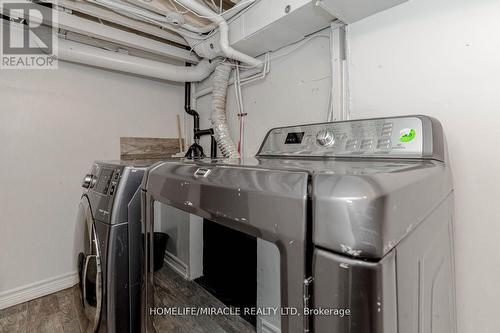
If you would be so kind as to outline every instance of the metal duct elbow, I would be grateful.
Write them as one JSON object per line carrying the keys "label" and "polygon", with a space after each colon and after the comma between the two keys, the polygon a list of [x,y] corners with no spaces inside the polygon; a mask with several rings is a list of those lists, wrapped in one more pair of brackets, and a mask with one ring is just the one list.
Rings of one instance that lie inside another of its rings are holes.
{"label": "metal duct elbow", "polygon": [[239,158],[240,156],[236,146],[230,136],[226,113],[226,98],[229,78],[231,71],[231,67],[226,64],[219,64],[216,68],[214,74],[214,87],[212,95],[212,111],[210,119],[212,124],[215,138],[218,146],[221,151],[223,156],[227,158]]}
{"label": "metal duct elbow", "polygon": [[58,51],[58,59],[72,62],[85,64],[98,67],[160,79],[178,82],[198,82],[204,80],[212,73],[218,62],[204,59],[195,66],[189,67],[173,65],[165,63],[119,53],[87,45],[66,40],[59,40]]}

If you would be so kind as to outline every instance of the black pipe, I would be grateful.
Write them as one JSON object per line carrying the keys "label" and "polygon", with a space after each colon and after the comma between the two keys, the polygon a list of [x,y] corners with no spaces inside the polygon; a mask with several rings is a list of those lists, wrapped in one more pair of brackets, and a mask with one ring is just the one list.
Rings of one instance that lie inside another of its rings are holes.
{"label": "black pipe", "polygon": [[[206,135],[211,135],[211,152],[210,157],[214,159],[217,157],[217,145],[215,139],[213,135],[213,129],[208,129],[200,130],[200,120],[199,113],[191,108],[191,83],[186,81],[185,86],[185,104],[184,108],[186,113],[187,113],[193,117],[193,132],[194,142],[188,149],[184,157],[191,158],[204,158],[205,156],[203,148],[199,143],[200,137]],[[186,66],[190,66],[190,63],[186,63]]]}
{"label": "black pipe", "polygon": [[[195,132],[199,130],[199,115],[195,110],[191,109],[191,83],[186,81],[185,86],[185,104],[184,108],[187,113],[192,116],[193,116],[194,126],[193,128]],[[188,67],[191,64],[187,64]]]}
{"label": "black pipe", "polygon": [[201,136],[208,135],[213,135],[213,129],[209,128],[211,129],[207,129],[201,130],[199,129],[194,131],[194,136],[200,138]]}
{"label": "black pipe", "polygon": [[216,159],[217,157],[217,143],[213,134],[211,137],[211,157],[212,159]]}

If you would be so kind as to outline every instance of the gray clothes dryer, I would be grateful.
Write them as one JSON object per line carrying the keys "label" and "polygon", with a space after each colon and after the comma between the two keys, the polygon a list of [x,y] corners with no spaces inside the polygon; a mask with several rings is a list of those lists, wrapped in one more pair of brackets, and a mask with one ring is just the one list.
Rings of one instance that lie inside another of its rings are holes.
{"label": "gray clothes dryer", "polygon": [[140,186],[144,173],[150,162],[123,162],[119,161],[103,162],[97,161],[93,165],[89,174],[85,176],[82,186],[85,189],[79,205],[79,223],[84,224],[84,250],[79,256],[79,273],[84,312],[87,320],[85,329],[87,333],[102,332],[115,333],[139,331],[140,287],[142,252],[140,214]]}
{"label": "gray clothes dryer", "polygon": [[[416,333],[456,333],[453,244],[453,185],[442,126],[435,118],[419,116],[379,118],[276,128],[267,133],[256,158],[236,160],[209,160],[166,162],[151,167],[144,178],[142,188],[143,219],[149,238],[159,222],[155,220],[154,205],[158,202],[274,244],[279,250],[280,293],[281,307],[299,309],[297,314],[282,313],[280,325],[273,331],[287,333],[311,332],[320,333]],[[144,287],[143,294],[142,331],[151,333],[156,330],[151,313],[155,306],[156,281],[152,267],[153,251],[149,246],[145,252]],[[320,310],[349,309],[349,315],[342,316],[320,313]]]}

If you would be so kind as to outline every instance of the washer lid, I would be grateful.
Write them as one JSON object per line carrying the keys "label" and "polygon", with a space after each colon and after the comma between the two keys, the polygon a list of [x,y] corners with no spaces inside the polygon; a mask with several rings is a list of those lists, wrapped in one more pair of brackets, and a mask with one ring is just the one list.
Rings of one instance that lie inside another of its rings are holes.
{"label": "washer lid", "polygon": [[[353,257],[370,258],[381,258],[386,254],[432,212],[452,191],[451,175],[448,168],[444,163],[433,161],[414,161],[406,163],[406,168],[392,169],[387,165],[387,171],[374,172],[370,172],[366,169],[359,173],[353,172],[345,173],[323,172],[312,174],[313,235],[314,245]],[[352,162],[353,166],[358,163]]]}

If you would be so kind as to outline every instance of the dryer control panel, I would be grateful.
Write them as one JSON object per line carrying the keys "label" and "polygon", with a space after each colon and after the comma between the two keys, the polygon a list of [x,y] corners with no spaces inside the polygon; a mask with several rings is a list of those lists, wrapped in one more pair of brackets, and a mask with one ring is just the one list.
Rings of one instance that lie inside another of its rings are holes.
{"label": "dryer control panel", "polygon": [[99,193],[106,195],[113,196],[116,190],[117,184],[118,186],[118,181],[120,176],[121,168],[102,167],[98,175],[96,183],[94,190]]}
{"label": "dryer control panel", "polygon": [[258,156],[290,156],[313,157],[363,157],[382,158],[386,157],[395,158],[428,158],[440,160],[444,160],[444,140],[441,126],[437,120],[426,116],[399,117],[370,119],[325,123],[278,128],[269,131],[260,149]]}

